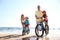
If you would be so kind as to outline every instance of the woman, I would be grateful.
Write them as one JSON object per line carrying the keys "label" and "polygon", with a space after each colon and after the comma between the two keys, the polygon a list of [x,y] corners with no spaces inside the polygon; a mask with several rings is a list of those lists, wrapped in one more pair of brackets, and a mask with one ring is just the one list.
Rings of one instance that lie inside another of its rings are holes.
{"label": "woman", "polygon": [[24,32],[24,28],[25,24],[24,26],[25,18],[23,14],[21,16],[21,21],[23,29],[22,34],[22,36]]}

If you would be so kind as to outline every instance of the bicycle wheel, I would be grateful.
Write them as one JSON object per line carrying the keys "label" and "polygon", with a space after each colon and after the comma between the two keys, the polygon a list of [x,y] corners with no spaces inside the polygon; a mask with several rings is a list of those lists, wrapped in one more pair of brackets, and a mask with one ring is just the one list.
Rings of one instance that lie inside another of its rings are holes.
{"label": "bicycle wheel", "polygon": [[43,27],[40,25],[36,25],[35,32],[36,36],[38,37],[42,37],[44,33],[44,32],[43,28],[42,30],[38,30],[38,27]]}
{"label": "bicycle wheel", "polygon": [[46,26],[45,24],[45,31],[46,37],[48,35],[49,31],[49,26]]}

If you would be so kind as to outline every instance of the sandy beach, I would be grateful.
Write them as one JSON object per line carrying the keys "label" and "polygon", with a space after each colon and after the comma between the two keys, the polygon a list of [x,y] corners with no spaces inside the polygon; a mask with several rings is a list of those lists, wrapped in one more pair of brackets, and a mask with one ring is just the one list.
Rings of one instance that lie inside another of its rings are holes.
{"label": "sandy beach", "polygon": [[37,38],[35,34],[30,34],[22,36],[23,35],[17,34],[0,34],[0,40],[60,40],[60,31],[50,31],[48,35],[41,38],[42,37]]}
{"label": "sandy beach", "polygon": [[20,39],[18,40],[25,38],[34,36],[36,35],[27,34],[29,35],[24,35],[24,36],[17,34],[0,34],[0,40],[16,40]]}

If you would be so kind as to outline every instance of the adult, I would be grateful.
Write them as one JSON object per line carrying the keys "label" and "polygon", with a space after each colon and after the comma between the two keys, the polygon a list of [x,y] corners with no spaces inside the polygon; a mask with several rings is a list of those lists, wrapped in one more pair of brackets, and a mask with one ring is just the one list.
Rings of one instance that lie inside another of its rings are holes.
{"label": "adult", "polygon": [[25,24],[24,26],[25,18],[23,14],[21,16],[21,23],[23,28],[22,33],[23,36],[24,30]]}
{"label": "adult", "polygon": [[43,17],[42,19],[43,15],[41,9],[40,11],[40,6],[38,4],[37,9],[37,10],[35,14],[36,22],[37,22],[39,23],[43,21]]}

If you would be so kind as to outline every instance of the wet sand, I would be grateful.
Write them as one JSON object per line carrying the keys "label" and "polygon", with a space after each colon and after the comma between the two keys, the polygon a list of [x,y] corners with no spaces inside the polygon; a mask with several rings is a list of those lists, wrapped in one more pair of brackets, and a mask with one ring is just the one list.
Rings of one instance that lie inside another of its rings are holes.
{"label": "wet sand", "polygon": [[60,31],[50,31],[48,35],[41,38],[40,36],[38,39],[38,36],[37,38],[35,34],[30,34],[22,36],[23,35],[15,34],[5,34],[7,35],[0,34],[1,36],[0,35],[0,40],[60,40]]}

